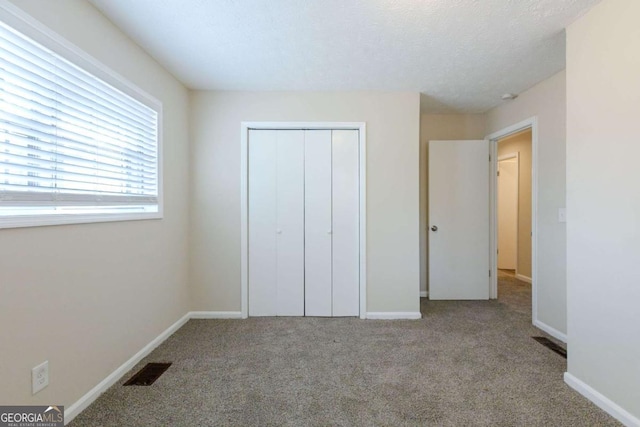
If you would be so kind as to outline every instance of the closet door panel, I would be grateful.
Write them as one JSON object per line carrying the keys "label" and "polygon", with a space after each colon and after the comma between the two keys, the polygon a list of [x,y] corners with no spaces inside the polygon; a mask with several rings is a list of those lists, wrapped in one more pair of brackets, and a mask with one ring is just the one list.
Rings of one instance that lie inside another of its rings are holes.
{"label": "closet door panel", "polygon": [[277,131],[277,196],[276,200],[277,210],[277,316],[304,316],[304,131],[293,130]]}
{"label": "closet door panel", "polygon": [[355,130],[333,130],[332,135],[332,197],[333,237],[332,254],[333,316],[359,316],[359,140],[359,132]]}
{"label": "closet door panel", "polygon": [[276,227],[277,223],[276,208],[277,182],[276,164],[277,142],[275,131],[261,130],[250,130],[248,145],[248,185],[249,189],[248,200],[248,216],[249,222],[248,229],[249,309],[249,316],[275,316],[277,312],[277,303],[276,299],[277,285],[276,252],[277,248]]}
{"label": "closet door panel", "polygon": [[332,244],[331,173],[331,137],[331,130],[313,130],[305,132],[305,316],[332,316],[332,279],[331,275],[332,265],[331,248]]}

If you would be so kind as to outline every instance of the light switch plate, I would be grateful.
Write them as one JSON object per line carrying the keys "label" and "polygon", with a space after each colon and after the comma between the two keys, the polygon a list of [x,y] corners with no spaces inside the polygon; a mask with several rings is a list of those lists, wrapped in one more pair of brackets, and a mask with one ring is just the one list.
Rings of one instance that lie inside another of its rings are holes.
{"label": "light switch plate", "polygon": [[566,223],[566,208],[559,208],[558,213],[558,221],[561,223]]}

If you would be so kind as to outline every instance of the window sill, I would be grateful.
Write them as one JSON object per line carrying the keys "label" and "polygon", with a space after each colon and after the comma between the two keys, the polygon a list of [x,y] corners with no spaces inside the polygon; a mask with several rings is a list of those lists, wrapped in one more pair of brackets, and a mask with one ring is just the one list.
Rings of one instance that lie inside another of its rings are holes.
{"label": "window sill", "polygon": [[108,214],[69,214],[11,217],[0,217],[0,229],[21,228],[45,226],[82,224],[126,221],[149,220],[162,219],[164,215],[160,212],[148,212],[146,213]]}

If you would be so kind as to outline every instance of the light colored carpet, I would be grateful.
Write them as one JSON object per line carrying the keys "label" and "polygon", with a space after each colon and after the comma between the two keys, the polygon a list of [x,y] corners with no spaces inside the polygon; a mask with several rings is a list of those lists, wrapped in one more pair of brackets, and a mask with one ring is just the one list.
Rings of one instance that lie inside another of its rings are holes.
{"label": "light colored carpet", "polygon": [[[387,321],[309,318],[257,318],[245,320],[191,320],[74,420],[71,426],[358,426],[615,426],[617,422],[563,383],[566,360],[533,340],[531,336],[545,334],[531,326],[530,285],[501,276],[498,301],[470,302],[445,302],[422,300],[423,319],[416,321]],[[170,369],[150,387],[122,387],[123,383],[147,362],[174,362]]]}

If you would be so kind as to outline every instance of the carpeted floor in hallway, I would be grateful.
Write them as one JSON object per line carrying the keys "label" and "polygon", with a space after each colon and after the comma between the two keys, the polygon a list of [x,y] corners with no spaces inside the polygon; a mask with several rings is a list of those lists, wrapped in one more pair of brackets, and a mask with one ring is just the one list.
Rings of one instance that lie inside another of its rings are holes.
{"label": "carpeted floor in hallway", "polygon": [[[530,286],[504,273],[500,274],[499,299],[492,301],[421,301],[422,321],[393,321],[311,318],[253,318],[246,320],[191,320],[74,420],[70,426],[368,426],[614,426],[618,423],[562,382],[567,360],[530,338],[545,334],[531,325]],[[122,387],[123,383],[147,362],[173,362],[172,366],[150,387]]]}

